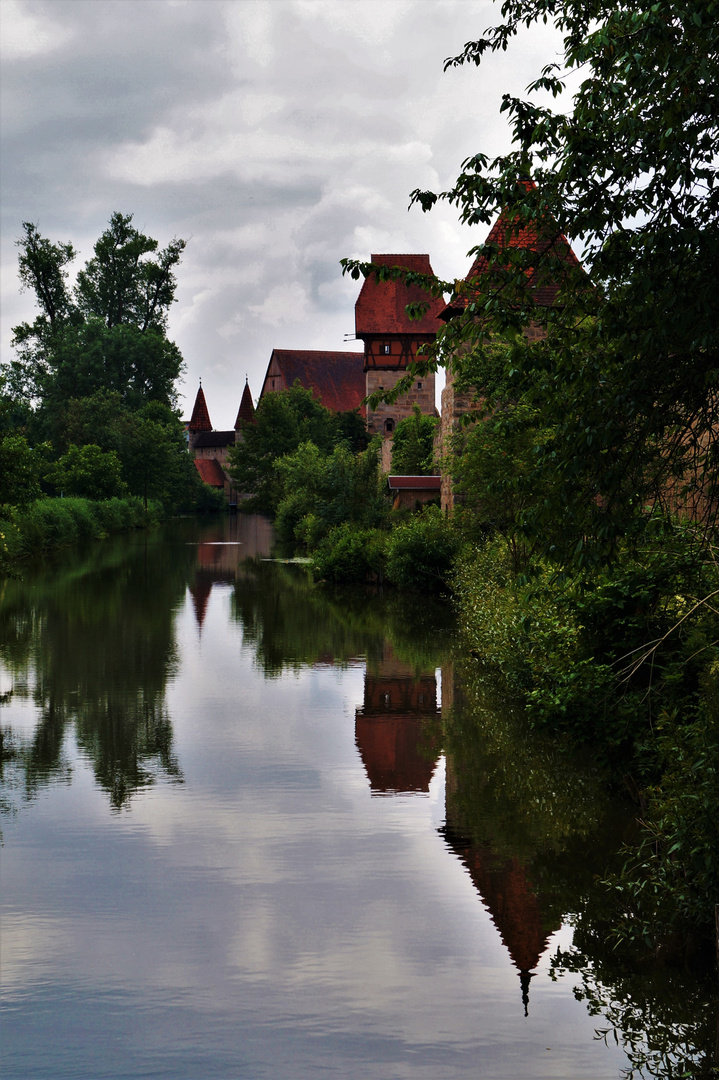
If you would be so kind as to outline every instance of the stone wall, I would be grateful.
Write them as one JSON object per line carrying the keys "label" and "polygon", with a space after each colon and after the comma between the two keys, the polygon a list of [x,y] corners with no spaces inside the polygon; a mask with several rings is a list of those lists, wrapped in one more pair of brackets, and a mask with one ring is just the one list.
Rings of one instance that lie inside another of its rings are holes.
{"label": "stone wall", "polygon": [[[411,415],[414,404],[417,404],[424,415],[435,416],[435,374],[431,373],[414,379],[412,390],[391,404],[380,403],[375,411],[367,407],[367,426],[370,434],[391,435],[398,422]],[[369,369],[366,373],[366,391],[369,395],[381,390],[390,390],[405,376],[406,370],[396,370]]]}

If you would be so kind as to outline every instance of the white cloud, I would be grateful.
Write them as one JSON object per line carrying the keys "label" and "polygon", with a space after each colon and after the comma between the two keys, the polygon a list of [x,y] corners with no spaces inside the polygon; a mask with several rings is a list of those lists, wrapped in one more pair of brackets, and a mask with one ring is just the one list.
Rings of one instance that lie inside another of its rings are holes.
{"label": "white cloud", "polygon": [[36,14],[19,0],[2,0],[0,7],[0,58],[4,62],[42,56],[60,49],[69,42],[74,35],[70,29],[62,29],[50,18]]}
{"label": "white cloud", "polygon": [[305,288],[301,283],[294,281],[273,287],[261,305],[250,305],[249,310],[263,322],[273,326],[278,326],[283,323],[306,322],[310,316],[310,302]]}
{"label": "white cloud", "polygon": [[539,27],[522,37],[512,57],[492,57],[482,69],[442,70],[443,61],[496,17],[489,0],[268,0],[187,0],[183,3],[2,0],[3,36],[23,62],[7,64],[3,73],[2,344],[7,356],[9,326],[33,315],[32,296],[17,294],[15,238],[23,220],[34,220],[51,239],[72,239],[86,257],[112,211],[134,212],[137,223],[164,244],[173,234],[189,238],[169,327],[186,360],[189,405],[199,376],[209,367],[230,372],[222,399],[207,402],[217,427],[231,425],[247,372],[256,394],[272,347],[342,348],[344,333],[351,330],[357,285],[341,277],[339,258],[384,250],[429,252],[436,272],[453,279],[467,271],[466,250],[482,238],[459,224],[452,207],[407,212],[411,190],[449,186],[468,154],[507,148],[507,129],[497,110],[503,89],[521,90],[557,47],[554,33]]}

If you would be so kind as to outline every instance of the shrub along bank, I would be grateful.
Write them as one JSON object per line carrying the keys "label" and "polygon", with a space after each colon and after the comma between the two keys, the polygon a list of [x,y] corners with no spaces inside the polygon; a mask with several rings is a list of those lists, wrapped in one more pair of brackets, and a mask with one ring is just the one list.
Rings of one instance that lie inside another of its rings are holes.
{"label": "shrub along bank", "polygon": [[14,561],[50,551],[83,541],[150,526],[159,522],[164,517],[161,504],[150,500],[145,507],[144,500],[137,496],[94,500],[79,497],[57,498],[41,498],[23,507],[5,507],[0,522],[0,571],[8,570]]}
{"label": "shrub along bank", "polygon": [[456,562],[455,595],[467,652],[502,672],[510,690],[525,702],[527,724],[571,745],[586,745],[609,766],[616,782],[625,785],[639,806],[639,839],[625,848],[623,869],[596,886],[606,891],[617,939],[658,949],[711,938],[719,889],[719,612],[711,598],[719,586],[719,573],[713,564],[697,565],[693,557],[691,534],[678,528],[673,535],[625,556],[615,564],[590,574],[568,573],[534,560],[523,575],[513,572],[513,554],[505,538],[496,537],[482,546],[465,546]]}

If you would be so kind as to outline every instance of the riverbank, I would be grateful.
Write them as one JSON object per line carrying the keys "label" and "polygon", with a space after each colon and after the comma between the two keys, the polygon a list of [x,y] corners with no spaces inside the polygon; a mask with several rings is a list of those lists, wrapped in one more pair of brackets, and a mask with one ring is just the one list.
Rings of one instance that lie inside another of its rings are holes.
{"label": "riverbank", "polygon": [[100,500],[92,500],[78,497],[60,498],[42,498],[22,507],[5,507],[0,518],[0,574],[11,572],[16,564],[33,555],[43,554],[81,542],[148,527],[159,523],[165,517],[161,504],[154,501],[145,502],[138,496]]}

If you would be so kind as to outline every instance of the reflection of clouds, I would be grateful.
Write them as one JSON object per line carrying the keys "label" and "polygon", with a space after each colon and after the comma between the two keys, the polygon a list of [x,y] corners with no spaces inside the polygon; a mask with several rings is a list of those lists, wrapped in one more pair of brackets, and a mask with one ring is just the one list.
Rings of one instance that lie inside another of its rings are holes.
{"label": "reflection of clouds", "polygon": [[[540,1032],[550,1027],[557,1054],[537,1063],[534,1077],[602,1077],[584,1007],[552,988],[537,996],[532,1008],[543,1026],[517,1029],[517,981],[502,944],[464,869],[436,832],[443,805],[444,761],[431,779],[428,798],[372,799],[354,740],[355,708],[364,700],[363,666],[302,668],[281,678],[265,680],[242,645],[241,625],[228,621],[231,593],[227,586],[212,587],[200,641],[189,595],[176,617],[175,634],[182,663],[168,685],[167,701],[185,784],[174,788],[161,781],[134,800],[131,812],[111,820],[86,768],[61,795],[51,792],[13,827],[4,856],[3,993],[11,1005],[47,994],[71,1015],[88,1015],[99,995],[112,993],[114,1016],[128,1017],[123,1054],[142,1053],[182,1009],[187,1024],[170,1045],[197,1052],[197,1040],[208,1036],[207,1062],[218,1046],[236,1060],[255,1039],[254,1075],[302,1078],[335,1068],[345,1076],[435,1080],[440,1076],[492,1080],[525,1074]],[[292,1048],[287,1064],[281,1044]]]}

